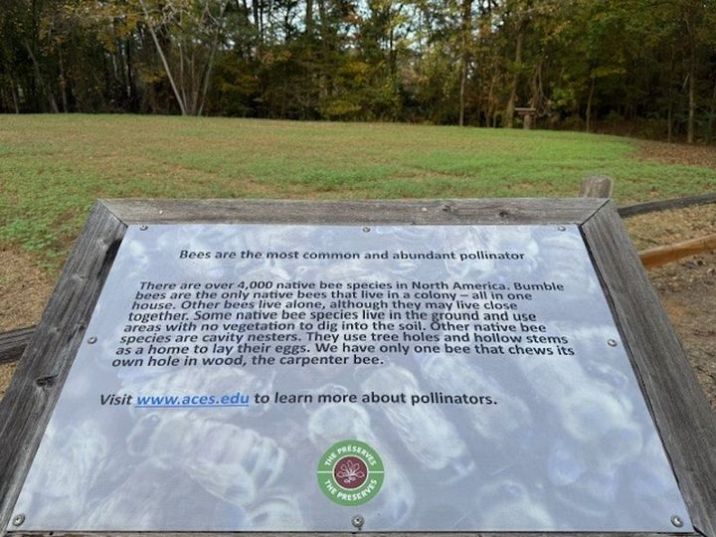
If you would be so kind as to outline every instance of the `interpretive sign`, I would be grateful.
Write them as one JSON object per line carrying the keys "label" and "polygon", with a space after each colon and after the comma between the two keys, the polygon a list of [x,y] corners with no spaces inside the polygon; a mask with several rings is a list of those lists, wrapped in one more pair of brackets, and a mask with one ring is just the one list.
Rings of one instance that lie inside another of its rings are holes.
{"label": "interpretive sign", "polygon": [[366,223],[150,223],[127,226],[64,384],[11,513],[8,530],[48,531],[482,531],[694,532],[693,521],[629,357],[629,343],[618,327],[579,223],[444,224]]}

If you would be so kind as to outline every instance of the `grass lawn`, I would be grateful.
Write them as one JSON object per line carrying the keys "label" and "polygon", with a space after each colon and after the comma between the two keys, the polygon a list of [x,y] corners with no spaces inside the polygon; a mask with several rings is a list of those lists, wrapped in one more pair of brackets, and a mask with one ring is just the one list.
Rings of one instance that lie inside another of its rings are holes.
{"label": "grass lawn", "polygon": [[78,232],[94,199],[101,197],[236,197],[365,199],[376,198],[560,196],[575,196],[585,175],[606,174],[616,178],[615,197],[620,204],[695,194],[716,189],[716,167],[662,163],[639,157],[640,142],[624,138],[564,132],[501,130],[385,124],[310,123],[236,119],[135,116],[44,115],[40,116],[0,116],[0,247],[21,247],[50,270],[56,270]]}

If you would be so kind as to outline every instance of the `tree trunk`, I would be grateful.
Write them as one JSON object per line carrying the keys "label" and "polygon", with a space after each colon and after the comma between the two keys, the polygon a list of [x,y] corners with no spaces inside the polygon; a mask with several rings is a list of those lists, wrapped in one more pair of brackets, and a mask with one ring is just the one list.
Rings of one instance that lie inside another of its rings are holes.
{"label": "tree trunk", "polygon": [[670,99],[668,106],[667,113],[667,142],[671,144],[673,133],[672,135],[673,115],[673,104]]}
{"label": "tree trunk", "polygon": [[463,0],[462,9],[462,43],[460,87],[459,98],[459,125],[464,126],[465,104],[465,94],[467,78],[467,72],[470,55],[470,42],[472,26],[472,0]]}
{"label": "tree trunk", "polygon": [[686,22],[689,45],[689,70],[688,77],[689,81],[688,96],[688,113],[687,136],[687,143],[694,144],[695,110],[695,39],[693,26],[694,22],[691,18],[691,13],[686,18]]}
{"label": "tree trunk", "polygon": [[16,84],[14,80],[12,79],[10,80],[11,84],[11,94],[12,96],[15,113],[18,114],[20,113],[18,94],[18,89]]}
{"label": "tree trunk", "polygon": [[487,101],[487,119],[486,119],[488,127],[495,127],[496,125],[495,114],[496,116],[496,108],[494,96],[494,88],[496,84],[497,75],[496,71],[493,71],[489,87]]}
{"label": "tree trunk", "polygon": [[254,26],[257,36],[260,36],[260,26],[259,17],[260,19],[259,10],[259,0],[252,0],[252,10]]}
{"label": "tree trunk", "polygon": [[39,65],[30,45],[29,42],[25,41],[25,46],[33,64],[34,69],[37,82],[42,90],[46,94],[52,113],[60,113],[54,96],[51,90],[44,82]]}
{"label": "tree trunk", "polygon": [[713,128],[714,118],[716,114],[716,81],[712,91],[712,95],[708,120],[707,131],[707,142],[710,143],[713,141]]}
{"label": "tree trunk", "polygon": [[179,51],[179,66],[178,83],[182,98],[185,104],[187,103],[186,86],[185,62],[184,53],[184,49],[183,45],[180,40],[177,47]]}
{"label": "tree trunk", "polygon": [[515,105],[517,97],[517,90],[519,79],[519,73],[521,69],[522,56],[523,38],[524,29],[522,21],[518,26],[518,32],[516,46],[514,66],[514,70],[512,78],[510,94],[508,102],[505,111],[505,126],[508,128],[513,128],[513,118],[515,111]]}
{"label": "tree trunk", "polygon": [[310,36],[313,34],[313,25],[314,27],[313,18],[313,0],[306,0],[305,21],[305,26],[306,34]]}
{"label": "tree trunk", "polygon": [[320,26],[319,30],[320,36],[321,56],[321,67],[319,89],[319,98],[323,98],[331,96],[333,88],[331,74],[332,76],[331,67],[332,61],[329,61],[332,43],[331,37],[329,33],[331,29],[325,2],[327,0],[318,0],[318,6]]}
{"label": "tree trunk", "polygon": [[258,34],[259,40],[259,44],[263,46],[264,40],[264,32],[263,9],[263,5],[261,4],[261,0],[253,0],[254,12],[256,20],[256,27]]}
{"label": "tree trunk", "polygon": [[461,75],[459,97],[459,126],[464,126],[465,97],[465,90],[467,74],[467,68],[465,59],[463,57],[461,64]]}
{"label": "tree trunk", "polygon": [[586,111],[586,117],[585,132],[591,132],[591,115],[593,98],[595,86],[595,78],[593,75],[591,78],[590,88],[588,96]]}
{"label": "tree trunk", "polygon": [[190,60],[190,95],[191,97],[190,106],[187,106],[187,111],[189,115],[196,115],[198,107],[198,101],[199,87],[196,80],[197,76],[196,43],[191,47],[192,49]]}
{"label": "tree trunk", "polygon": [[694,88],[695,85],[694,80],[694,75],[693,62],[689,74],[689,95],[688,114],[687,137],[687,143],[692,144],[694,143],[695,103]]}
{"label": "tree trunk", "polygon": [[672,44],[669,68],[669,74],[667,117],[667,142],[671,144],[673,137],[673,106],[674,98],[673,93],[675,61],[675,50]]}
{"label": "tree trunk", "polygon": [[127,83],[126,88],[126,94],[129,105],[130,111],[136,112],[136,103],[137,105],[136,90],[133,74],[133,69],[131,47],[131,38],[127,38],[125,41],[125,46],[126,80]]}
{"label": "tree trunk", "polygon": [[146,24],[154,43],[166,73],[169,79],[172,89],[181,111],[181,115],[187,115],[185,104],[180,94],[163,50],[162,49],[155,31],[154,30],[149,21],[150,17],[144,0],[139,0],[141,5],[147,22]]}
{"label": "tree trunk", "polygon": [[219,39],[223,26],[224,14],[228,4],[228,0],[222,3],[218,17],[216,29],[213,38],[209,57],[205,71],[203,83],[200,98],[200,104],[197,113],[198,117],[202,115],[205,104],[214,62],[215,58],[215,54],[218,48]]}
{"label": "tree trunk", "polygon": [[58,45],[58,52],[59,74],[59,79],[60,93],[62,100],[63,110],[64,114],[68,112],[67,84],[65,73],[62,49],[60,45]]}

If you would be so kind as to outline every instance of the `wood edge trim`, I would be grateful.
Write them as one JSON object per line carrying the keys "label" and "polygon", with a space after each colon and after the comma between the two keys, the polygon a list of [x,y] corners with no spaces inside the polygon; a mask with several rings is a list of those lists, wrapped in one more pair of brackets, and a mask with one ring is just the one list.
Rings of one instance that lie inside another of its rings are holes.
{"label": "wood edge trim", "polygon": [[[628,356],[651,416],[655,424],[693,523],[696,533],[711,537],[716,537],[716,503],[712,504],[703,497],[709,497],[709,489],[698,482],[701,475],[716,492],[716,459],[713,448],[703,439],[707,434],[716,440],[716,420],[690,366],[685,352],[650,282],[613,202],[609,203],[581,226],[583,237],[618,328],[625,344]],[[601,239],[589,229],[594,226],[605,226],[622,245],[629,245],[617,253],[617,248],[594,248]],[[627,313],[631,311],[649,310],[649,326],[641,324],[640,333],[633,329],[641,323],[632,321]],[[662,339],[653,346],[651,355],[638,341],[639,340]],[[687,464],[680,459],[691,450],[702,450]],[[670,398],[670,390],[681,383],[687,387]],[[628,269],[632,269],[637,281],[626,281]],[[604,265],[611,262],[620,270],[604,271]],[[662,367],[662,361],[673,362],[670,369]],[[695,440],[705,444],[700,447],[689,445]],[[690,430],[694,434],[692,439],[685,438]],[[621,290],[617,285],[620,281],[625,284]],[[673,416],[667,409],[672,406]],[[694,463],[701,468],[693,468]]]}
{"label": "wood edge trim", "polygon": [[104,204],[97,202],[93,206],[82,232],[76,240],[41,319],[25,349],[14,376],[0,404],[0,436],[4,443],[0,457],[0,484],[0,537],[5,535],[15,504],[49,420],[82,339],[91,315],[126,227]]}
{"label": "wood edge trim", "polygon": [[[551,224],[577,224],[586,219],[605,203],[605,198],[496,198],[462,199],[320,200],[246,199],[105,199],[97,200],[126,224],[195,222],[220,223],[222,216],[215,216],[208,209],[213,202],[222,210],[236,211],[236,216],[248,222],[245,213],[262,207],[276,209],[282,206],[292,209],[319,209],[311,215],[316,224],[324,224],[322,209],[335,209],[343,206],[347,209],[368,211],[366,222],[376,223],[435,224],[467,224],[471,222],[455,222],[461,217],[460,210],[485,210],[486,219],[474,218],[472,224],[496,223],[498,217],[504,219],[504,224],[516,224],[511,211],[534,211],[542,207],[548,210],[571,211],[574,216],[550,219]],[[196,216],[183,220],[175,214],[174,208],[194,209],[200,212],[207,211],[198,220]],[[334,214],[330,219],[335,225],[356,223],[355,219]],[[376,216],[376,211],[400,210],[402,212],[394,218]],[[280,220],[270,217],[258,219],[256,223],[269,223]],[[426,215],[432,218],[428,223],[408,220],[423,220]],[[509,208],[504,212],[498,208],[503,204]],[[308,224],[308,220],[293,222],[297,224]],[[222,217],[230,223],[230,217]],[[144,213],[139,219],[138,214]]]}

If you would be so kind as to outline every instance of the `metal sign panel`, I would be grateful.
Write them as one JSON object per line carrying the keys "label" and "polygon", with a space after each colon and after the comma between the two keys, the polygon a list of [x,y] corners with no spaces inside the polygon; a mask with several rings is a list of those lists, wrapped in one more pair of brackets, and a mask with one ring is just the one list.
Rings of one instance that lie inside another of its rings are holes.
{"label": "metal sign panel", "polygon": [[14,514],[24,516],[22,530],[87,531],[463,531],[693,531],[689,516],[577,226],[414,226],[158,225],[129,227],[18,500]]}

